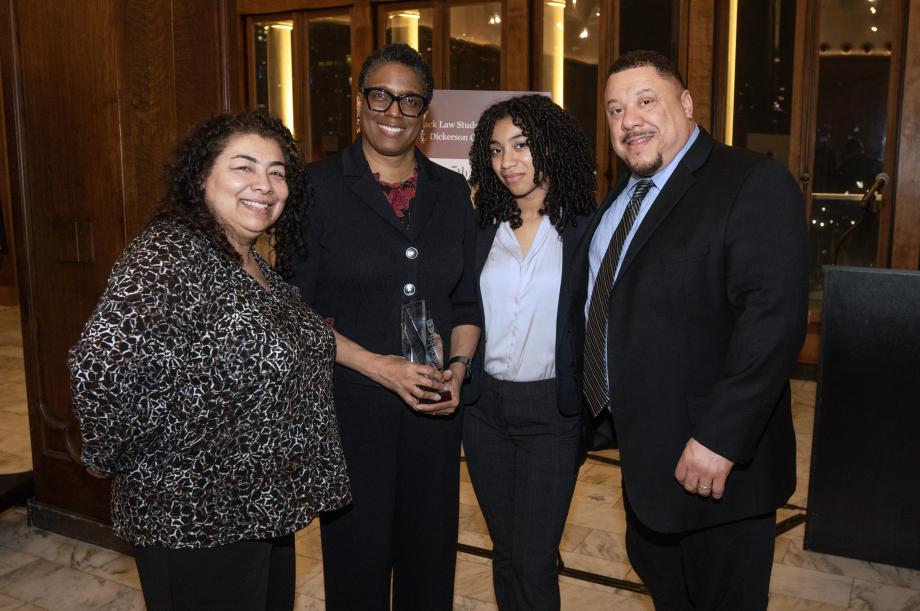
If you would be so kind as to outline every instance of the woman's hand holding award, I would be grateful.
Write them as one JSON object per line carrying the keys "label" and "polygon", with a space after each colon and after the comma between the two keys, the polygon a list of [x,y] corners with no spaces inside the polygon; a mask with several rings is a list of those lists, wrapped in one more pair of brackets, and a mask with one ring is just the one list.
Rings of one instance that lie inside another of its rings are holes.
{"label": "woman's hand holding award", "polygon": [[[424,299],[406,303],[401,306],[401,330],[403,355],[409,362],[430,365],[441,371],[444,363],[443,356],[443,345],[441,337],[437,332],[433,320],[429,317],[427,305]],[[432,387],[420,387],[424,390],[440,394],[440,401],[450,401],[452,397],[451,391]],[[435,403],[429,400],[421,400],[421,403]]]}

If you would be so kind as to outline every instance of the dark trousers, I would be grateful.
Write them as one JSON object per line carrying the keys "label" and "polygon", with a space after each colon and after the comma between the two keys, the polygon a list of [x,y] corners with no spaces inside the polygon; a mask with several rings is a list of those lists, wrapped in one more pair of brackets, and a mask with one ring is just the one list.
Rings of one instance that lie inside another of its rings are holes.
{"label": "dark trousers", "polygon": [[[775,512],[709,528],[677,534],[664,534],[651,531],[639,521],[626,501],[627,523],[626,542],[629,559],[636,572],[650,590],[657,611],[703,610],[708,611],[762,611],[767,609],[769,587],[776,533]],[[726,493],[731,493],[730,482]]]}
{"label": "dark trousers", "polygon": [[392,608],[398,611],[448,611],[452,608],[459,507],[459,465],[462,413],[450,417],[418,415],[386,389],[336,381],[335,396],[339,428],[352,486],[353,504],[347,508],[321,516],[326,604],[327,611],[384,611],[389,608],[392,588]]}
{"label": "dark trousers", "polygon": [[148,611],[292,611],[294,603],[295,573],[295,557],[294,534],[273,539],[240,542],[211,548],[173,549],[157,546],[134,548],[134,554]]}
{"label": "dark trousers", "polygon": [[467,408],[464,424],[464,449],[473,486],[493,541],[493,580],[498,607],[503,611],[559,610],[560,598],[557,570],[557,554],[574,488],[579,465],[578,454],[580,430],[579,416],[563,416],[557,409],[555,380],[517,383],[500,381],[486,376],[480,400]]}

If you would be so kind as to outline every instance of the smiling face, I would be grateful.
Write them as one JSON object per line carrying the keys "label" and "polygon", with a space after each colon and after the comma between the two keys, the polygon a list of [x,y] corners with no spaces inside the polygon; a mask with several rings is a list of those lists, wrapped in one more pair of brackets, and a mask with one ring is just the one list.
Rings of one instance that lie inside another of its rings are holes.
{"label": "smiling face", "polygon": [[[385,112],[373,111],[368,107],[363,95],[357,95],[357,107],[363,139],[365,156],[371,160],[374,156],[397,157],[411,155],[420,132],[427,113],[415,118],[403,116],[395,100]],[[369,72],[366,87],[386,89],[393,97],[409,93],[423,95],[424,88],[420,78],[412,68],[398,62],[389,62],[381,65]]]}
{"label": "smiling face", "polygon": [[492,168],[499,180],[509,191],[515,199],[528,201],[532,200],[542,202],[546,194],[546,184],[537,185],[535,181],[535,173],[532,154],[527,139],[521,128],[515,125],[511,117],[506,116],[495,122],[490,139],[489,148]]}
{"label": "smiling face", "polygon": [[613,149],[634,175],[646,177],[651,176],[672,161],[693,132],[694,124],[692,117],[693,104],[689,93],[676,79],[659,74],[654,66],[641,66],[612,74],[608,79],[605,92],[606,113]]}
{"label": "smiling face", "polygon": [[240,254],[245,256],[259,235],[272,226],[282,214],[288,194],[283,154],[277,141],[254,134],[242,134],[230,137],[223,150],[215,160],[204,186],[206,202],[211,212],[223,227],[231,244]]}

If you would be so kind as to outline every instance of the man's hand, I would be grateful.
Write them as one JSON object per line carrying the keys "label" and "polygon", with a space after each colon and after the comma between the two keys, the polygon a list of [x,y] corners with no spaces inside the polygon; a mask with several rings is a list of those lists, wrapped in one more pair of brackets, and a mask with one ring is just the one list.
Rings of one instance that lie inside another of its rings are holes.
{"label": "man's hand", "polygon": [[687,492],[716,500],[721,499],[724,493],[726,480],[733,466],[733,462],[708,449],[694,439],[690,437],[677,464],[674,475],[677,480]]}

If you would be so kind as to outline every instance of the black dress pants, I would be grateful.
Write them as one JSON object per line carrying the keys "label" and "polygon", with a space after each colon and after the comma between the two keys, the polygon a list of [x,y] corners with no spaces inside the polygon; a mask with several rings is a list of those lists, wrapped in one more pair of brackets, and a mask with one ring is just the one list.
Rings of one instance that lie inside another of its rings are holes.
{"label": "black dress pants", "polygon": [[295,573],[295,557],[294,534],[273,539],[240,542],[211,548],[171,549],[159,546],[135,547],[134,554],[148,611],[292,611],[294,603]]}
{"label": "black dress pants", "polygon": [[449,417],[422,415],[411,410],[393,393],[385,389],[336,380],[335,399],[341,438],[352,487],[353,505],[321,516],[326,611],[386,611],[390,606],[397,611],[451,611],[453,604],[453,588],[457,546],[459,499],[459,465],[462,410]]}
{"label": "black dress pants", "polygon": [[579,467],[578,455],[580,432],[580,417],[562,415],[557,409],[555,380],[532,382],[505,382],[486,376],[480,401],[467,407],[464,424],[464,449],[473,486],[493,541],[493,580],[498,607],[502,611],[526,611],[557,610],[561,607],[557,569],[557,555]]}
{"label": "black dress pants", "polygon": [[769,587],[776,533],[775,512],[703,529],[676,534],[655,532],[644,526],[634,514],[624,494],[627,517],[626,543],[629,559],[636,572],[650,590],[657,611],[762,611],[767,609]]}

